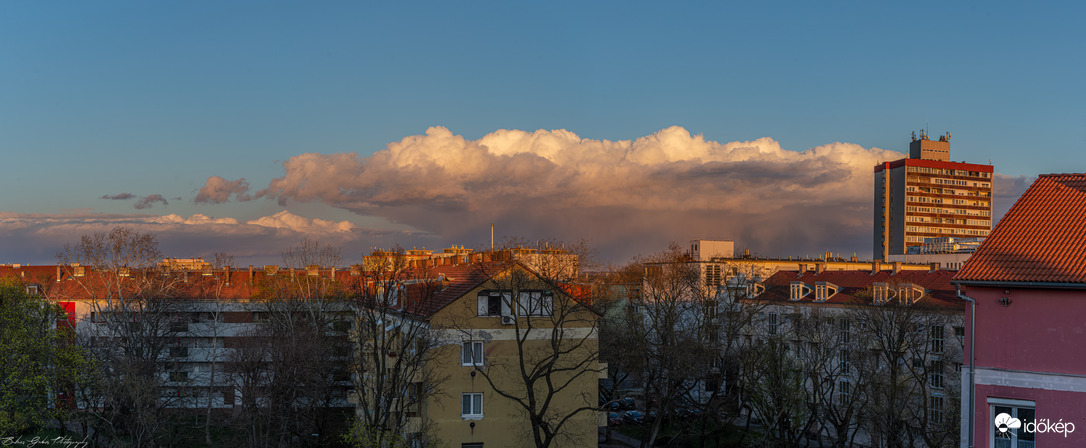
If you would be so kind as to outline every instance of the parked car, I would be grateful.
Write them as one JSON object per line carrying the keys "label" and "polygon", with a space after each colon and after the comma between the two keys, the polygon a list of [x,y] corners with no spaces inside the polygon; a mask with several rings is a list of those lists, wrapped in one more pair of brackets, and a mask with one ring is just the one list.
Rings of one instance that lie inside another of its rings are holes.
{"label": "parked car", "polygon": [[612,401],[607,403],[603,406],[605,410],[613,411],[617,411],[621,410],[621,406],[620,402],[616,401]]}
{"label": "parked car", "polygon": [[617,412],[609,412],[608,417],[608,425],[613,426],[617,426],[622,424],[623,420]]}
{"label": "parked car", "polygon": [[644,424],[644,415],[639,411],[633,410],[629,410],[631,411],[626,411],[623,417],[625,421],[632,423],[640,424]]}
{"label": "parked car", "polygon": [[627,410],[631,410],[636,408],[636,403],[634,399],[630,397],[626,397],[621,400],[621,404],[622,408]]}

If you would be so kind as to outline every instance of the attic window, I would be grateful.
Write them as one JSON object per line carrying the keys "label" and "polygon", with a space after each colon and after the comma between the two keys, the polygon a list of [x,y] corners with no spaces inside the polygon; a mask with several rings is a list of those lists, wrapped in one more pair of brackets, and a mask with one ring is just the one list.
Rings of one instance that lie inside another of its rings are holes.
{"label": "attic window", "polygon": [[814,301],[819,302],[824,302],[835,295],[839,289],[837,285],[827,282],[820,282],[815,282],[815,297]]}
{"label": "attic window", "polygon": [[39,294],[39,285],[36,283],[31,283],[26,285],[26,291],[27,295],[36,296]]}
{"label": "attic window", "polygon": [[497,291],[483,291],[478,294],[477,316],[496,316],[511,315],[510,309],[507,301],[503,299],[501,292]]}
{"label": "attic window", "polygon": [[799,300],[809,294],[813,290],[803,282],[794,281],[790,283],[790,300]]}
{"label": "attic window", "polygon": [[895,297],[897,293],[896,289],[892,289],[888,283],[882,282],[874,282],[872,285],[873,298],[872,303],[876,305],[882,305],[887,303]]}
{"label": "attic window", "polygon": [[898,294],[899,300],[902,304],[909,305],[916,303],[921,298],[925,295],[926,291],[923,287],[912,283],[905,283],[898,286]]}
{"label": "attic window", "polygon": [[749,300],[755,298],[764,292],[765,288],[764,284],[760,282],[755,281],[753,282],[748,282],[746,286],[746,296]]}

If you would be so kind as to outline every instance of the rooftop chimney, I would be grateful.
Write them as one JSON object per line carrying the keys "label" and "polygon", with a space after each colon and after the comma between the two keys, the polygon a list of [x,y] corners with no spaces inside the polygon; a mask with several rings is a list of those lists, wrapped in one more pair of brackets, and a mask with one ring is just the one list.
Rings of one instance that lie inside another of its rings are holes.
{"label": "rooftop chimney", "polygon": [[872,263],[872,270],[871,275],[876,275],[881,269],[881,264],[879,260],[874,260]]}

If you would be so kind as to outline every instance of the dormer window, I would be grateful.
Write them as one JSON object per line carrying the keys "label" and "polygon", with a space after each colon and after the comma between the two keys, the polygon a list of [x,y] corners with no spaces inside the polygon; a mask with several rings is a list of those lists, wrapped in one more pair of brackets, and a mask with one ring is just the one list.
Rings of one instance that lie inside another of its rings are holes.
{"label": "dormer window", "polygon": [[922,287],[912,283],[898,284],[898,294],[899,302],[905,305],[910,305],[915,303],[926,294],[926,290]]}
{"label": "dormer window", "polygon": [[896,289],[891,288],[889,284],[884,282],[874,282],[872,285],[873,298],[872,303],[876,305],[882,305],[887,303],[895,297],[897,293]]}
{"label": "dormer window", "polygon": [[835,295],[839,291],[839,287],[837,285],[827,282],[820,282],[815,282],[815,296],[814,301],[819,302],[824,302]]}
{"label": "dormer window", "polygon": [[748,282],[746,286],[746,295],[747,299],[752,299],[757,297],[765,291],[765,287],[763,283],[754,281],[756,282]]}
{"label": "dormer window", "polygon": [[794,281],[790,283],[790,300],[796,301],[801,299],[809,294],[813,290],[803,282]]}

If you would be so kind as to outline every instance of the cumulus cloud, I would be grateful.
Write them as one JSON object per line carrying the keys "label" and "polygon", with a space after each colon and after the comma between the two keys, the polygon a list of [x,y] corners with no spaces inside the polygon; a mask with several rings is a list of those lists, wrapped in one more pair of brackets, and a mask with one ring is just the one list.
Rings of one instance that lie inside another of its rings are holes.
{"label": "cumulus cloud", "polygon": [[101,196],[101,199],[116,200],[127,200],[136,197],[136,196],[130,193],[120,193],[113,195],[105,195]]}
{"label": "cumulus cloud", "polygon": [[902,153],[846,143],[832,143],[800,151],[786,150],[771,138],[725,143],[714,142],[674,126],[637,139],[616,141],[585,139],[567,130],[540,131],[498,130],[475,141],[434,126],[424,134],[407,137],[366,158],[353,153],[297,155],[283,163],[285,173],[255,195],[280,201],[317,201],[362,214],[380,216],[440,235],[451,243],[470,243],[489,233],[489,224],[496,224],[499,233],[530,238],[589,239],[614,260],[662,248],[669,242],[700,238],[734,239],[738,245],[768,255],[801,255],[829,250],[870,254],[874,164],[903,157]]}
{"label": "cumulus cloud", "polygon": [[296,215],[284,210],[273,215],[246,222],[247,224],[279,229],[287,229],[301,233],[316,234],[325,234],[350,232],[354,229],[354,225],[348,221],[343,221],[337,222],[315,218],[309,219]]}
{"label": "cumulus cloud", "polygon": [[240,262],[260,264],[278,262],[283,251],[307,237],[343,247],[345,255],[361,255],[371,241],[382,239],[383,234],[358,228],[347,221],[336,222],[302,217],[282,210],[274,215],[243,222],[231,217],[214,217],[202,214],[196,214],[186,217],[175,214],[155,215],[86,213],[34,214],[0,212],[0,241],[4,241],[6,262],[18,262],[45,264],[56,262],[55,254],[64,247],[65,243],[77,241],[82,235],[108,231],[117,226],[127,226],[142,232],[154,233],[158,238],[163,255],[179,257],[202,256],[208,257],[217,252],[231,253]]}
{"label": "cumulus cloud", "polygon": [[194,200],[197,203],[220,203],[227,202],[232,194],[239,200],[246,201],[251,198],[247,193],[250,187],[248,183],[244,178],[240,178],[234,181],[230,181],[218,176],[212,176],[207,179],[204,187],[201,188]]}
{"label": "cumulus cloud", "polygon": [[142,197],[134,206],[134,208],[139,209],[144,209],[153,207],[154,203],[160,202],[164,205],[168,205],[167,201],[162,195],[158,194],[154,194]]}
{"label": "cumulus cloud", "polygon": [[998,173],[995,173],[993,177],[993,224],[999,221],[1003,216],[1032,183],[1037,178],[1024,176],[1011,176]]}

